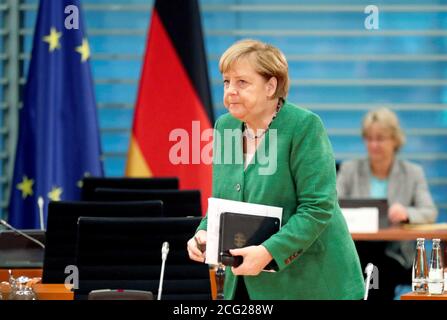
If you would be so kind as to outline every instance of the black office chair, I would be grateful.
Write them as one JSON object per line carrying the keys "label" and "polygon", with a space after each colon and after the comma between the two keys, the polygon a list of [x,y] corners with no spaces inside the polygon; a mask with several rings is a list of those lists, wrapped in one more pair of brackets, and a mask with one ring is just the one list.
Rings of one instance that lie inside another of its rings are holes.
{"label": "black office chair", "polygon": [[119,189],[97,188],[93,196],[96,201],[136,201],[159,200],[163,201],[163,206],[164,216],[171,217],[202,216],[201,199],[200,190],[139,190]]}
{"label": "black office chair", "polygon": [[76,263],[79,269],[79,289],[75,291],[76,299],[84,299],[87,294],[93,290],[103,289],[120,290],[142,290],[157,295],[158,291],[161,268],[161,250],[163,242],[168,241],[170,249],[167,259],[161,300],[200,300],[211,299],[211,289],[208,266],[204,264],[195,262],[189,259],[186,248],[187,241],[194,233],[201,219],[197,217],[183,218],[137,218],[133,219],[125,218],[102,218],[80,217],[78,224],[78,237]]}
{"label": "black office chair", "polygon": [[91,201],[95,200],[93,193],[96,188],[105,188],[128,189],[143,189],[147,190],[156,189],[179,189],[179,179],[174,177],[170,178],[136,178],[122,177],[118,178],[100,177],[85,177],[82,182],[82,199],[85,201]]}
{"label": "black office chair", "polygon": [[341,162],[340,161],[336,161],[335,163],[336,173],[338,174],[341,164]]}
{"label": "black office chair", "polygon": [[49,202],[46,236],[46,246],[44,256],[42,283],[64,283],[65,278],[68,276],[65,272],[65,268],[70,265],[75,265],[75,261],[77,228],[77,221],[80,216],[103,217],[159,217],[163,214],[161,201],[131,202],[112,203],[110,202],[103,203],[99,202]]}
{"label": "black office chair", "polygon": [[117,290],[106,289],[102,290],[95,290],[91,291],[88,295],[88,300],[154,300],[153,293],[149,291],[133,290]]}

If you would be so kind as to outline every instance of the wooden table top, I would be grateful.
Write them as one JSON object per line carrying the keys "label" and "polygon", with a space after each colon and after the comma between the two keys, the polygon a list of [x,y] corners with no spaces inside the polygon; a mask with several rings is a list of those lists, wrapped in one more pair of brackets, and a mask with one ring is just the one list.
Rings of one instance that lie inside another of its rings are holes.
{"label": "wooden table top", "polygon": [[[67,287],[63,284],[34,284],[32,287],[37,296],[37,300],[74,300],[74,294],[71,289],[71,287]],[[8,299],[9,295],[11,291],[10,287],[7,287],[1,284],[0,288],[0,292],[4,299]]]}
{"label": "wooden table top", "polygon": [[401,295],[400,299],[403,300],[447,300],[447,292],[442,293],[444,294],[439,295],[435,295],[416,293],[411,292]]}
{"label": "wooden table top", "polygon": [[352,238],[357,241],[399,241],[414,240],[414,241],[418,238],[422,238],[429,239],[438,238],[444,241],[447,241],[447,229],[441,228],[437,230],[435,225],[433,227],[425,229],[418,228],[400,227],[392,227],[385,229],[381,229],[375,233],[352,233]]}
{"label": "wooden table top", "polygon": [[36,293],[38,300],[74,300],[74,294],[72,290],[70,285],[58,284],[36,284],[32,287]]}

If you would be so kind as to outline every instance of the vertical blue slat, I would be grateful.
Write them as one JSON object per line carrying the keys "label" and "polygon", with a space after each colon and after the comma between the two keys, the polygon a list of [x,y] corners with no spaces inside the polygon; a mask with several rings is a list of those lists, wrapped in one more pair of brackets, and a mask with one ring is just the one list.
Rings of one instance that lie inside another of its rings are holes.
{"label": "vertical blue slat", "polygon": [[[0,36],[0,54],[4,54],[4,46],[3,42],[4,42],[3,36]],[[0,85],[0,107],[4,101],[3,89],[3,85]],[[0,176],[3,176],[4,172],[3,167],[4,169],[4,160],[0,158]],[[0,78],[1,78],[5,77],[3,69],[4,70],[3,66],[4,62],[0,60]],[[4,150],[4,137],[2,134],[0,137],[0,150]],[[3,124],[4,112],[2,108],[0,111],[0,123]],[[0,184],[0,195],[4,195],[4,184]],[[4,21],[4,13],[0,11],[0,21]],[[0,218],[3,218],[3,214],[4,210],[0,210]],[[2,4],[5,2],[2,0],[0,3]],[[0,28],[3,27],[2,23],[1,25],[0,23]]]}

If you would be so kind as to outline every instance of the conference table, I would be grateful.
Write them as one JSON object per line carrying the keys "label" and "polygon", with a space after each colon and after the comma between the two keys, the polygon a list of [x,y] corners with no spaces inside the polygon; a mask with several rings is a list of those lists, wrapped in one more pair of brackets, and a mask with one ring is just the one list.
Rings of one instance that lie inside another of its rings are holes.
{"label": "conference table", "polygon": [[[74,293],[71,285],[59,284],[47,284],[37,283],[32,286],[38,300],[74,300]],[[0,282],[7,282],[9,278],[9,270],[13,271],[12,272],[12,276],[15,278],[22,276],[25,276],[31,278],[42,278],[42,269],[4,269],[0,268]],[[210,269],[210,277],[212,296],[215,300],[217,292],[215,278],[215,271],[212,269]],[[9,295],[9,290],[4,286],[0,284],[0,293],[5,300]]]}
{"label": "conference table", "polygon": [[417,238],[421,238],[430,239],[438,238],[442,241],[447,241],[447,224],[432,224],[428,225],[406,225],[390,227],[385,229],[381,229],[377,232],[371,233],[351,233],[353,240],[358,241],[412,241],[410,240],[416,241]]}
{"label": "conference table", "polygon": [[422,294],[420,293],[416,293],[411,292],[401,295],[400,299],[403,300],[447,300],[447,292],[442,293],[444,294],[437,295],[433,295],[426,293]]}
{"label": "conference table", "polygon": [[[447,224],[441,223],[443,224],[411,225],[405,225],[390,227],[385,229],[381,229],[377,232],[373,233],[351,233],[353,240],[358,241],[376,242],[399,241],[414,241],[418,238],[424,238],[429,241],[429,240],[437,238],[441,240],[444,244],[447,240]],[[447,293],[440,295],[421,294],[409,292],[400,296],[400,300],[447,300]]]}
{"label": "conference table", "polygon": [[[365,241],[369,242],[380,241],[398,241],[415,240],[419,238],[431,239],[438,238],[442,241],[447,241],[447,224],[435,224],[431,225],[409,225],[390,227],[385,229],[381,229],[373,233],[351,233],[353,240],[358,241]],[[74,300],[74,295],[71,289],[62,284],[37,284],[33,286],[39,300]],[[447,299],[447,295],[425,295],[409,293],[401,296],[401,300],[440,300]],[[12,269],[14,277],[22,276],[35,277],[42,277],[42,269],[21,269]],[[215,271],[210,268],[210,276],[212,295],[214,300],[216,296],[216,286]],[[8,281],[8,269],[0,268],[0,281]],[[0,286],[0,292],[3,290]]]}

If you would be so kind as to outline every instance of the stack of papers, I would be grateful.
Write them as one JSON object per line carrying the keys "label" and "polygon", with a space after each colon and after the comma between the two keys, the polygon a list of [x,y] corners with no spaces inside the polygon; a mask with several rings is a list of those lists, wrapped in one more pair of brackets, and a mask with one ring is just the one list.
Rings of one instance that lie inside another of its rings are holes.
{"label": "stack of papers", "polygon": [[218,263],[219,234],[220,226],[220,215],[224,212],[229,212],[254,215],[279,218],[281,226],[282,222],[282,213],[283,209],[279,207],[248,203],[236,201],[214,198],[208,198],[208,213],[207,234],[206,257],[206,264],[217,265]]}

